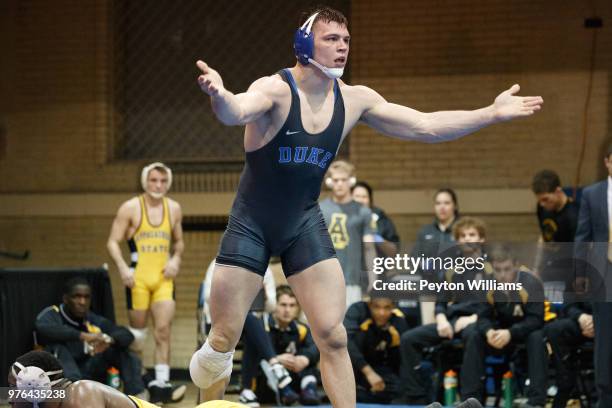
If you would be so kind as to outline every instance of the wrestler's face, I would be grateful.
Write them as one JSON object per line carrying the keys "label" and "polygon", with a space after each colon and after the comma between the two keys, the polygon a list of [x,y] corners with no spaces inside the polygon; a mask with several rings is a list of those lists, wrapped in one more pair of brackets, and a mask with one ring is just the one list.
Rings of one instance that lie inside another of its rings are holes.
{"label": "wrestler's face", "polygon": [[434,209],[436,218],[441,222],[445,222],[451,219],[454,215],[455,209],[455,205],[452,197],[449,193],[445,192],[441,192],[436,195],[434,202]]}
{"label": "wrestler's face", "polygon": [[612,178],[612,155],[610,155],[604,159],[604,163],[608,171],[610,177],[611,176]]}
{"label": "wrestler's face", "polygon": [[556,211],[560,208],[563,201],[563,194],[561,188],[557,187],[555,191],[547,193],[541,193],[535,194],[539,205],[547,211]]}
{"label": "wrestler's face", "polygon": [[275,313],[275,317],[278,322],[282,324],[288,324],[296,318],[298,313],[298,304],[296,298],[284,294],[279,297],[276,306]]}
{"label": "wrestler's face", "polygon": [[511,283],[515,282],[517,274],[517,266],[512,259],[509,259],[501,261],[493,261],[492,264],[494,271],[494,276],[496,280],[502,283]]}
{"label": "wrestler's face", "polygon": [[70,294],[64,295],[64,302],[71,316],[81,319],[85,318],[90,308],[91,300],[91,288],[86,285],[75,285]]}
{"label": "wrestler's face", "polygon": [[319,63],[330,68],[341,68],[346,65],[348,57],[350,36],[347,27],[336,22],[326,22],[319,20],[313,25],[314,41],[314,59]]}
{"label": "wrestler's face", "polygon": [[370,300],[369,304],[368,304],[372,318],[377,326],[381,327],[387,324],[391,318],[394,307],[393,300],[386,298],[377,298]]}
{"label": "wrestler's face", "polygon": [[370,197],[367,189],[361,186],[358,186],[353,189],[352,194],[353,199],[364,206],[368,207],[369,209],[370,205]]}
{"label": "wrestler's face", "polygon": [[168,174],[157,169],[152,169],[149,173],[147,179],[147,192],[154,193],[159,196],[167,194],[168,189],[168,183],[169,179]]}
{"label": "wrestler's face", "polygon": [[342,170],[331,170],[330,173],[330,177],[332,180],[332,192],[334,197],[342,199],[350,195],[350,177],[349,173]]}

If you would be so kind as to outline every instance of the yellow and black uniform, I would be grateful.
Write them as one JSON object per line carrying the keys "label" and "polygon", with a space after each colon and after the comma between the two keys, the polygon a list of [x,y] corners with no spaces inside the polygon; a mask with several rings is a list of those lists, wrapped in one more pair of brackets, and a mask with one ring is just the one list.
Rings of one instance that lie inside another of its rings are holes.
{"label": "yellow and black uniform", "polygon": [[[387,404],[401,395],[401,390],[399,374],[400,364],[400,340],[402,333],[406,331],[408,327],[403,313],[398,309],[394,309],[387,323],[382,326],[377,326],[372,317],[366,302],[359,302],[352,305],[347,312],[348,322],[345,317],[345,322],[352,328],[348,332],[348,350],[354,371],[357,389],[357,402]],[[371,392],[371,387],[364,375],[361,371],[367,364],[385,381],[385,390],[380,392]],[[354,327],[355,322],[358,322],[358,329]],[[355,319],[360,315],[361,319]]]}
{"label": "yellow and black uniform", "polygon": [[134,288],[126,288],[126,297],[129,310],[146,310],[155,302],[174,299],[174,284],[173,280],[165,278],[163,274],[164,269],[170,257],[170,250],[172,239],[172,229],[167,198],[163,198],[163,211],[162,222],[158,225],[154,225],[150,222],[143,195],[139,199],[141,211],[141,221],[133,236],[128,242],[131,253],[131,262],[130,267],[134,269]]}
{"label": "yellow and black uniform", "polygon": [[153,404],[133,396],[129,395],[128,398],[134,403],[137,408],[159,408],[159,406]]}
{"label": "yellow and black uniform", "polygon": [[[478,330],[464,337],[464,356],[460,380],[462,387],[462,398],[466,399],[472,397],[482,400],[484,396],[484,383],[482,379],[485,375],[485,357],[486,353],[514,355],[515,347],[518,343],[524,344],[528,362],[528,373],[530,384],[527,390],[528,403],[534,406],[544,406],[546,402],[547,358],[543,338],[543,330],[545,313],[543,284],[539,279],[526,270],[518,270],[515,282],[521,283],[522,289],[515,291],[491,291],[487,293],[487,299],[479,313],[477,324]],[[491,329],[507,329],[511,335],[510,341],[502,350],[494,349],[487,343],[486,334]]]}

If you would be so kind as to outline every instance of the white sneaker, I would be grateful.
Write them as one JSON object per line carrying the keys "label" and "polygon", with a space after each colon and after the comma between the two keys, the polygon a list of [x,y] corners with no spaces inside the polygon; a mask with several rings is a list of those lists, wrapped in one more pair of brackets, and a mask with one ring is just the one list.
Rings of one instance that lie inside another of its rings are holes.
{"label": "white sneaker", "polygon": [[259,408],[260,406],[259,402],[258,402],[256,394],[250,389],[243,389],[240,394],[239,398],[239,402],[250,407],[255,408]]}

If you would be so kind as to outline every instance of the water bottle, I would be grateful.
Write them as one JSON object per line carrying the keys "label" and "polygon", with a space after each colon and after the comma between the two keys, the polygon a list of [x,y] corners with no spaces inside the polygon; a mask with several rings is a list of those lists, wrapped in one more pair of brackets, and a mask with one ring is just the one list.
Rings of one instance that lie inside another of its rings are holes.
{"label": "water bottle", "polygon": [[453,406],[456,401],[457,397],[457,388],[458,384],[457,377],[457,373],[451,369],[445,372],[443,385],[444,387],[444,406]]}
{"label": "water bottle", "polygon": [[119,389],[120,385],[120,379],[119,372],[117,368],[110,366],[107,370],[107,385],[113,388],[118,389]]}
{"label": "water bottle", "polygon": [[511,371],[507,371],[503,376],[502,382],[503,400],[504,401],[503,406],[505,408],[512,408],[514,398],[513,391],[513,375]]}

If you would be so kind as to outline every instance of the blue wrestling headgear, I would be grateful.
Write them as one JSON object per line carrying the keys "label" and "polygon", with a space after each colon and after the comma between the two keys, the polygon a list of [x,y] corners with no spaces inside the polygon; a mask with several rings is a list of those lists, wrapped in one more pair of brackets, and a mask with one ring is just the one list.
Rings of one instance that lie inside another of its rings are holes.
{"label": "blue wrestling headgear", "polygon": [[343,74],[344,68],[330,68],[323,65],[314,60],[314,35],[312,31],[312,27],[316,18],[319,13],[317,11],[307,19],[301,27],[297,29],[294,38],[294,50],[299,62],[303,65],[307,65],[311,63],[324,73],[328,78],[333,79],[340,78]]}
{"label": "blue wrestling headgear", "polygon": [[296,30],[294,37],[294,50],[299,62],[303,65],[309,65],[309,60],[314,58],[314,36],[312,32],[312,28],[315,19],[318,14],[318,12],[308,18],[301,27]]}

